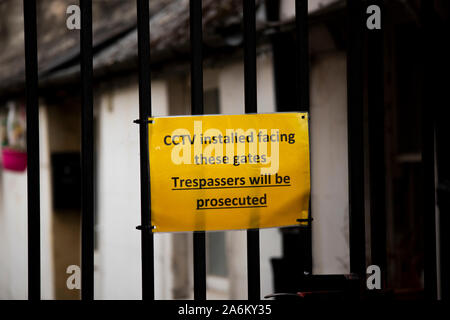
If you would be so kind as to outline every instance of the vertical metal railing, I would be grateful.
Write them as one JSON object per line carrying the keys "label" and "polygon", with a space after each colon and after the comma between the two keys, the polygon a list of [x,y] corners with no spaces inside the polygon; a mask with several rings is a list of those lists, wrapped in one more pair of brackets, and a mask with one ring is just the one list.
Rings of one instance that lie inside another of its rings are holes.
{"label": "vertical metal railing", "polygon": [[[423,95],[421,115],[422,133],[422,163],[423,193],[424,261],[424,286],[425,298],[429,300],[435,300],[437,296],[436,228],[436,212],[435,157],[435,119],[436,105],[435,96],[436,84],[433,82],[435,78],[433,67],[433,63],[435,46],[433,42],[435,30],[433,30],[434,21],[434,5],[432,1],[421,0],[420,5],[422,29],[421,34],[421,52],[423,79]],[[441,270],[444,274],[448,270]]]}
{"label": "vertical metal railing", "polygon": [[[296,90],[297,110],[301,112],[310,112],[310,83],[309,50],[309,39],[308,16],[308,0],[295,0],[295,7],[296,33],[296,44],[297,60],[295,61],[296,65]],[[304,236],[302,239],[305,243],[304,248],[306,247],[304,268],[303,272],[312,273],[312,214],[311,201],[310,199],[309,208],[309,219]]]}
{"label": "vertical metal railing", "polygon": [[24,25],[25,47],[26,89],[26,112],[27,134],[27,178],[28,242],[28,296],[29,300],[40,300],[41,294],[41,277],[40,222],[40,178],[39,155],[39,127],[38,82],[37,32],[36,2],[34,1],[24,0]]}
{"label": "vertical metal railing", "polygon": [[[244,80],[245,102],[245,113],[257,113],[257,85],[256,46],[256,9],[254,0],[243,0],[244,37]],[[260,254],[259,229],[251,229],[247,231],[247,266],[248,288],[248,300],[260,300]]]}
{"label": "vertical metal railing", "polygon": [[364,147],[363,86],[363,73],[362,68],[363,46],[363,28],[365,24],[363,17],[363,3],[359,0],[347,0],[347,18],[348,22],[347,29],[347,91],[348,107],[347,111],[348,125],[348,146],[349,190],[349,226],[350,272],[357,274],[361,277],[365,275],[365,233],[364,180]]}
{"label": "vertical metal railing", "polygon": [[295,7],[296,29],[296,42],[297,56],[298,60],[296,61],[297,69],[296,67],[297,107],[299,111],[305,111],[309,112],[310,105],[309,62],[309,45],[308,22],[308,0],[295,0]]}
{"label": "vertical metal railing", "polygon": [[[348,107],[349,203],[350,229],[350,271],[361,276],[365,274],[364,174],[363,79],[363,3],[358,0],[347,0],[348,7],[347,72]],[[26,69],[27,144],[28,164],[27,172],[28,218],[28,293],[30,301],[40,299],[40,215],[39,156],[38,70],[36,19],[36,2],[24,0],[25,55]],[[93,81],[92,14],[92,0],[80,0],[81,14],[81,39],[80,43],[82,104],[82,300],[94,299],[94,202]],[[142,273],[142,296],[144,300],[154,300],[154,265],[153,236],[151,223],[150,184],[148,149],[148,118],[151,114],[150,37],[149,0],[137,0],[139,73],[139,124],[141,161],[140,166],[141,173]],[[423,113],[423,157],[426,219],[425,217],[425,289],[428,297],[435,298],[436,290],[435,228],[434,133],[434,122],[433,113],[429,111]],[[381,158],[372,165],[371,172],[382,172],[383,136],[383,39],[381,31],[369,37],[369,98],[368,102],[370,119],[369,132],[371,139],[375,139],[370,150]],[[191,92],[192,114],[196,115],[203,114],[202,0],[190,0],[191,80]],[[244,36],[245,113],[257,113],[256,43],[255,2],[243,0]],[[296,0],[296,25],[298,56],[297,79],[297,94],[298,108],[302,111],[309,111],[309,64],[308,41],[308,0]],[[247,230],[248,299],[260,300],[260,258],[259,229]],[[196,300],[206,300],[205,232],[194,232],[194,296]],[[379,259],[385,258],[384,244],[372,241],[372,260],[380,264],[386,263]],[[383,210],[384,198],[384,189],[372,189],[372,198],[380,200],[371,208],[374,212]],[[424,8],[424,42],[429,31],[430,7],[426,1],[422,1]],[[372,185],[385,185],[380,175],[371,175]],[[385,223],[381,220],[372,220],[372,228]],[[425,92],[430,89],[425,83]]]}
{"label": "vertical metal railing", "polygon": [[381,16],[381,29],[366,30],[367,40],[367,80],[368,114],[369,156],[370,188],[370,233],[371,263],[380,267],[382,279],[382,283],[386,283],[387,270],[386,231],[386,181],[385,174],[386,170],[385,147],[385,117],[384,94],[384,17],[384,0],[371,0],[366,3],[366,7],[370,5],[377,5],[383,14]]}
{"label": "vertical metal railing", "polygon": [[82,289],[81,294],[82,300],[93,300],[94,296],[94,178],[93,174],[94,164],[93,125],[93,60],[92,27],[92,0],[80,0],[81,18],[80,43],[81,89],[82,106],[81,115],[81,123],[82,127],[81,138],[81,162],[82,184],[82,242],[81,259]]}
{"label": "vertical metal railing", "polygon": [[[204,113],[203,98],[203,54],[202,9],[202,0],[190,0],[190,32],[191,54],[191,113],[194,115],[200,115]],[[204,231],[195,231],[193,235],[194,288],[194,300],[206,300],[206,235]]]}
{"label": "vertical metal railing", "polygon": [[151,102],[151,79],[150,56],[150,31],[149,0],[137,0],[138,40],[139,80],[139,114],[140,154],[140,174],[141,196],[141,248],[142,270],[142,300],[154,300],[155,295],[154,284],[154,236],[152,232],[151,217],[150,171],[149,163],[148,118],[152,115]]}

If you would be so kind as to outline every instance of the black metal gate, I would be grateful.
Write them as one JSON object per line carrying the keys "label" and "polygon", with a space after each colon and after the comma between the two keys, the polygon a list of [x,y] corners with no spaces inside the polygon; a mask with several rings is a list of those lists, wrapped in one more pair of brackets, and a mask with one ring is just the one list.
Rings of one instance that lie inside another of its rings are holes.
{"label": "black metal gate", "polygon": [[[364,9],[372,2],[382,6],[383,0],[374,1],[347,0],[348,39],[347,64],[348,110],[349,202],[350,248],[350,272],[359,276],[361,284],[366,272],[364,200],[364,185],[363,70],[362,65],[364,30]],[[93,103],[92,0],[80,0],[81,14],[81,66],[82,102],[82,300],[94,300],[94,187]],[[28,170],[28,291],[30,300],[40,300],[40,232],[38,82],[36,15],[36,0],[24,0],[26,71]],[[148,118],[152,115],[150,83],[150,45],[149,0],[137,0],[139,74],[139,119],[135,121],[139,126],[140,137],[141,226],[142,282],[142,296],[144,300],[154,300],[154,262],[153,239],[150,212],[150,185],[148,151]],[[309,111],[308,0],[296,0],[296,60],[291,63],[296,66],[297,96],[297,111]],[[191,102],[193,115],[203,114],[202,0],[190,0],[191,82]],[[257,113],[256,48],[255,1],[243,0],[245,99],[245,113]],[[382,31],[366,34],[370,46],[369,65],[374,76],[369,84],[369,108],[371,115],[371,134],[377,136],[383,128],[376,119],[382,116],[379,109],[383,90]],[[260,300],[260,263],[259,230],[247,230],[248,300]],[[196,300],[206,300],[206,292],[205,232],[194,232],[194,296]],[[432,261],[435,256],[434,219],[426,225],[427,244],[426,251],[429,256],[425,272],[426,290],[433,299],[436,291],[436,266]],[[426,188],[434,191],[434,151],[426,148],[424,153],[426,182]],[[433,145],[433,124],[427,119],[424,132],[424,145]],[[427,209],[434,211],[434,193],[427,192]],[[383,232],[383,221],[374,219],[371,227]],[[373,254],[378,263],[385,266],[385,262],[377,260],[381,255],[375,250]],[[373,194],[383,201],[381,192]],[[375,166],[371,170],[378,173],[380,168]],[[309,237],[311,237],[311,222],[309,224]],[[375,141],[374,148],[381,147]]]}

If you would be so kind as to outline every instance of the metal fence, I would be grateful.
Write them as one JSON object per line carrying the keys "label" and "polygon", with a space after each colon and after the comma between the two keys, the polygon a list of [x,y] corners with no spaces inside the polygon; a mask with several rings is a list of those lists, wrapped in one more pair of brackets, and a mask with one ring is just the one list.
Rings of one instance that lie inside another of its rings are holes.
{"label": "metal fence", "polygon": [[[350,271],[363,279],[366,271],[364,196],[364,167],[363,60],[363,47],[364,5],[370,1],[347,0],[347,19],[348,23],[347,54],[349,193],[350,259]],[[24,0],[26,75],[28,174],[28,291],[30,300],[40,300],[40,230],[38,80],[36,14],[36,0]],[[93,96],[92,4],[92,0],[80,0],[81,14],[81,41],[82,127],[82,300],[94,300],[94,191]],[[149,0],[137,0],[137,12],[139,73],[139,119],[135,121],[139,126],[140,140],[141,226],[137,229],[141,230],[142,278],[142,299],[153,300],[155,296],[153,236],[151,222],[150,185],[148,151],[148,119],[152,114],[150,77],[151,73],[150,54]],[[309,111],[308,0],[296,0],[296,61],[291,62],[296,69],[297,111]],[[255,0],[243,0],[244,66],[245,88],[245,113],[257,113]],[[202,0],[190,0],[191,82],[191,94],[192,114],[203,114],[202,21]],[[366,37],[372,47],[368,62],[375,77],[369,82],[369,111],[375,116],[370,128],[372,135],[379,136],[383,127],[377,124],[382,111],[378,110],[383,93],[382,60],[383,44],[381,31]],[[260,300],[260,261],[259,230],[247,230],[248,300]],[[205,232],[194,232],[194,299],[206,300]],[[436,285],[435,265],[431,262],[435,256],[433,220],[427,224],[427,262],[425,274],[426,288],[430,288],[430,296],[434,297]],[[425,170],[427,186],[434,185],[433,150],[426,149],[427,153]],[[379,232],[385,232],[384,222],[374,219],[372,225],[372,237]],[[429,208],[434,211],[434,194],[427,193]],[[382,192],[373,187],[372,193],[383,203]],[[429,144],[433,128],[428,126],[425,133]],[[371,253],[377,259],[383,256],[382,249]],[[374,140],[373,149],[382,149],[379,140]],[[383,169],[375,165],[370,170],[375,173]],[[311,220],[308,234],[311,238]],[[385,247],[385,243],[378,243],[381,248]],[[383,1],[372,1],[380,5]],[[385,267],[385,261],[378,262]],[[384,183],[380,180],[373,183]]]}

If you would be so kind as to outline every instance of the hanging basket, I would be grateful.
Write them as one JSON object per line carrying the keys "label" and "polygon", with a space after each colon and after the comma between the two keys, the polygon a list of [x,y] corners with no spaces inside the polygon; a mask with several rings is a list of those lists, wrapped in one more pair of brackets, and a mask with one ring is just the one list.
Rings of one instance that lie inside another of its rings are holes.
{"label": "hanging basket", "polygon": [[13,171],[20,172],[24,171],[27,167],[27,153],[25,152],[7,148],[3,148],[2,151],[2,159],[3,167],[5,170],[9,170]]}

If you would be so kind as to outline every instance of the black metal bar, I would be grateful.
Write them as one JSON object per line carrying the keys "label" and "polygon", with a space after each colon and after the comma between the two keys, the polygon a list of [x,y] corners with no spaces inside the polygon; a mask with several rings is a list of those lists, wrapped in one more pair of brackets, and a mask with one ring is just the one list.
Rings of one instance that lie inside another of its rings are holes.
{"label": "black metal bar", "polygon": [[149,4],[148,0],[137,0],[138,40],[139,80],[139,113],[140,121],[139,125],[140,143],[140,173],[141,195],[141,223],[144,227],[141,231],[141,248],[142,270],[142,300],[154,300],[154,238],[151,227],[151,210],[150,169],[148,149],[148,121],[145,121],[152,115],[151,106],[151,79],[150,56],[150,27]]}
{"label": "black metal bar", "polygon": [[191,91],[192,115],[201,115],[204,113],[203,100],[203,48],[202,13],[202,0],[190,0],[190,31],[191,53]]}
{"label": "black metal bar", "polygon": [[206,239],[206,235],[204,231],[195,231],[193,237],[194,242],[193,243],[194,267],[194,299],[197,300],[202,301],[206,300],[206,244],[205,246]]}
{"label": "black metal bar", "polygon": [[[255,4],[255,0],[243,0],[244,35],[244,70],[245,92],[245,113],[257,113],[257,91],[256,46],[256,20],[255,16],[256,12]],[[260,300],[260,254],[259,229],[252,229],[247,231],[247,255],[248,289],[248,300]]]}
{"label": "black metal bar", "polygon": [[297,104],[298,110],[309,112],[310,107],[309,64],[309,45],[308,22],[308,0],[296,0],[295,4],[296,14],[296,46],[298,54],[298,59],[296,62],[297,66],[296,70],[297,84]]}
{"label": "black metal bar", "polygon": [[[296,49],[298,54],[296,64],[297,64],[296,73],[297,99],[297,107],[299,111],[306,112],[310,112],[310,78],[309,55],[309,41],[308,18],[308,0],[296,0],[295,4],[296,14]],[[310,274],[312,273],[312,217],[311,198],[309,204],[309,211],[308,224],[304,233],[303,241],[305,241],[304,248],[306,248],[304,253],[305,257],[304,271]]]}
{"label": "black metal bar", "polygon": [[[438,54],[434,62],[439,66],[434,68],[436,74],[437,84],[435,93],[436,105],[435,115],[436,145],[436,158],[438,187],[437,188],[437,200],[439,211],[439,251],[440,261],[439,265],[440,273],[440,298],[447,303],[450,299],[450,275],[448,271],[450,268],[450,235],[448,231],[450,228],[450,171],[450,154],[448,151],[448,138],[450,135],[450,128],[447,121],[450,117],[450,110],[447,105],[441,102],[446,101],[448,92],[448,83],[447,78],[450,73],[450,62],[448,58],[450,55],[450,49],[446,43],[441,41],[437,41],[436,46],[436,51],[432,52]],[[434,39],[441,39],[450,33],[450,20],[441,20],[434,30],[435,32]]]}
{"label": "black metal bar", "polygon": [[[203,98],[203,52],[202,17],[202,0],[190,0],[190,31],[191,53],[191,106],[193,115],[200,115],[204,113]],[[196,231],[193,235],[194,274],[194,300],[206,300],[206,250],[205,246],[206,236],[204,231]]]}
{"label": "black metal bar", "polygon": [[37,46],[37,36],[36,1],[23,0],[24,10],[25,56],[26,78],[26,111],[27,133],[27,155],[28,159],[27,168],[27,192],[28,214],[28,296],[29,300],[40,300],[41,283],[40,246],[40,179],[39,156],[39,126],[38,93],[38,69]]}
{"label": "black metal bar", "polygon": [[[437,273],[436,250],[436,219],[435,215],[436,197],[435,174],[435,103],[442,103],[435,100],[435,88],[438,84],[435,81],[435,75],[433,70],[436,66],[433,61],[435,58],[434,50],[436,41],[442,41],[435,38],[433,10],[434,5],[432,1],[421,0],[421,5],[422,35],[422,56],[423,62],[422,66],[423,73],[423,96],[421,118],[422,116],[422,162],[424,214],[423,220],[424,226],[424,289],[426,299],[433,300],[437,299]],[[441,272],[447,272],[447,270],[441,270]]]}
{"label": "black metal bar", "polygon": [[[385,144],[385,118],[384,95],[384,24],[381,22],[381,29],[366,30],[367,40],[367,45],[368,91],[369,141],[370,199],[371,263],[380,267],[383,284],[387,277],[386,227],[386,187]],[[380,8],[382,22],[384,19],[384,0],[370,0],[367,5],[376,5]]]}
{"label": "black metal bar", "polygon": [[247,231],[247,261],[248,283],[248,300],[260,300],[260,254],[259,229],[251,229]]}
{"label": "black metal bar", "polygon": [[365,28],[365,23],[363,19],[363,8],[361,0],[347,0],[347,17],[348,21],[347,30],[347,61],[348,125],[348,154],[349,176],[349,217],[350,271],[360,276],[361,280],[365,274],[365,233],[364,188],[364,143],[363,138],[364,134],[363,121],[363,78],[362,67],[363,45],[363,28]]}
{"label": "black metal bar", "polygon": [[81,18],[81,36],[80,40],[81,50],[81,70],[82,104],[82,136],[81,147],[82,195],[82,293],[82,300],[93,300],[94,292],[94,189],[93,166],[94,160],[93,156],[94,152],[93,141],[93,61],[92,38],[92,0],[80,0]]}
{"label": "black metal bar", "polygon": [[[448,272],[450,269],[450,235],[448,231],[450,228],[450,169],[449,165],[450,161],[450,155],[448,151],[448,138],[450,135],[450,128],[447,123],[450,116],[450,109],[444,104],[438,104],[438,109],[436,113],[436,159],[438,178],[437,200],[439,209],[439,244],[440,262],[439,266],[440,270],[440,298],[447,303],[450,299],[450,276]],[[445,44],[441,44],[441,59],[435,59],[439,64],[443,62],[443,66],[440,65],[439,75],[438,79],[445,79],[450,72],[450,63],[447,58],[450,54],[450,51]],[[438,101],[445,101],[447,93],[447,82],[442,80],[438,88],[439,96],[437,97]],[[443,33],[449,31],[444,29]]]}
{"label": "black metal bar", "polygon": [[244,65],[245,97],[245,113],[257,113],[257,92],[256,47],[256,32],[255,1],[251,0],[249,1],[243,0],[244,38]]}

